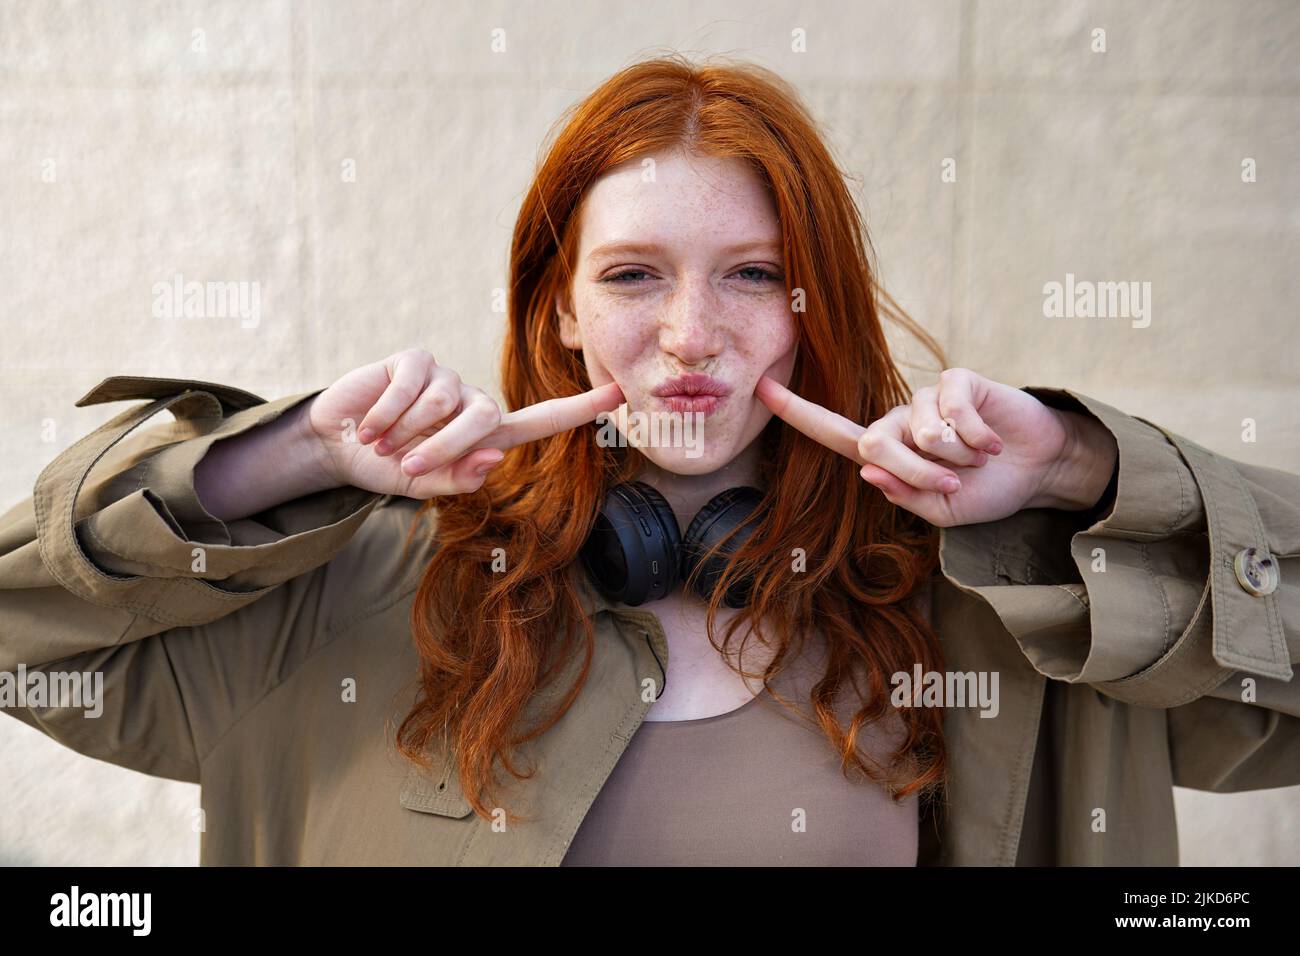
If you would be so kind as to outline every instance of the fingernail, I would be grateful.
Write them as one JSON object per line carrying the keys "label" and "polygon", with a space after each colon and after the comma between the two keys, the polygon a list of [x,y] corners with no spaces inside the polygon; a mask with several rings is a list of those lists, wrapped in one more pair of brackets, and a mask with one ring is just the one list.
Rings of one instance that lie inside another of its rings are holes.
{"label": "fingernail", "polygon": [[381,455],[386,455],[393,449],[387,439],[382,439],[374,445],[375,452]]}
{"label": "fingernail", "polygon": [[939,486],[941,491],[948,494],[956,492],[960,489],[960,481],[955,477],[951,476],[947,476],[940,480]]}
{"label": "fingernail", "polygon": [[375,435],[373,428],[365,427],[358,432],[358,438],[361,443],[366,443],[373,439]]}
{"label": "fingernail", "polygon": [[475,474],[479,476],[483,476],[503,460],[504,455],[485,461],[475,468]]}
{"label": "fingernail", "polygon": [[424,471],[426,467],[426,463],[424,459],[418,456],[412,455],[403,460],[402,465],[402,470],[408,474],[418,474]]}
{"label": "fingernail", "polygon": [[1003,447],[1000,441],[995,440],[986,446],[985,450],[992,455],[996,455],[1000,453]]}

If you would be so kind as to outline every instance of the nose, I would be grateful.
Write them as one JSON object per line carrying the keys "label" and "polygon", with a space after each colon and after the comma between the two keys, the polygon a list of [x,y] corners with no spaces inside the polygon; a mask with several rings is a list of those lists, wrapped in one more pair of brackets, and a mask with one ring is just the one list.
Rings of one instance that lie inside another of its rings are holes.
{"label": "nose", "polygon": [[723,346],[723,326],[720,303],[707,278],[683,280],[673,292],[660,322],[660,345],[663,350],[678,359],[681,364],[690,366],[697,365],[719,354]]}

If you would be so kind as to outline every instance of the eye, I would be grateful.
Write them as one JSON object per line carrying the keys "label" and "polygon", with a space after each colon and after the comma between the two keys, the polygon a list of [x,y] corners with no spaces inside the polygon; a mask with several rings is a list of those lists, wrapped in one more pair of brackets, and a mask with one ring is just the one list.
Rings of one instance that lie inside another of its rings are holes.
{"label": "eye", "polygon": [[747,281],[761,282],[776,281],[783,281],[782,277],[760,266],[746,266],[736,272],[737,276],[748,272]]}
{"label": "eye", "polygon": [[[745,278],[746,282],[760,283],[784,281],[782,276],[760,266],[748,266],[740,269],[734,274]],[[626,269],[602,278],[601,282],[613,284],[633,284],[641,281],[650,274],[642,269]]]}
{"label": "eye", "polygon": [[628,277],[644,276],[649,275],[644,270],[634,269],[629,269],[605,277],[600,281],[610,283],[625,284],[640,280]]}

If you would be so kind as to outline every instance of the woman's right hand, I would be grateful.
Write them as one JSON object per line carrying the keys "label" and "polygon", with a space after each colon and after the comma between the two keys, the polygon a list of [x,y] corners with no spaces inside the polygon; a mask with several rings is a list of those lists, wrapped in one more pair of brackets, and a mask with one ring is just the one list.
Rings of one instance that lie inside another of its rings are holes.
{"label": "woman's right hand", "polygon": [[601,412],[614,410],[625,400],[616,382],[580,394],[541,402],[515,412],[503,413],[498,403],[479,388],[465,384],[454,370],[438,364],[430,352],[414,347],[349,372],[310,401],[305,418],[317,462],[327,484],[355,486],[373,492],[418,498],[474,492],[482,485],[489,470],[504,458],[504,450],[594,421]]}

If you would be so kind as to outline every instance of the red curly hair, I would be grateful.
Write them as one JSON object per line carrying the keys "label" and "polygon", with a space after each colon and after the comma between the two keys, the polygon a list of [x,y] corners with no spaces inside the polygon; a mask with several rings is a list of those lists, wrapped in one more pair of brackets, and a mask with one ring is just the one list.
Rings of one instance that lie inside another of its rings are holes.
{"label": "red curly hair", "polygon": [[[592,388],[579,354],[562,344],[554,305],[557,292],[572,284],[582,200],[602,173],[627,160],[677,150],[748,160],[770,188],[779,215],[787,286],[804,290],[805,311],[797,313],[798,353],[790,386],[795,392],[856,421],[869,422],[908,400],[908,388],[887,347],[881,314],[903,325],[943,363],[938,347],[875,282],[869,236],[844,179],[797,94],[780,77],[757,65],[714,62],[698,66],[675,54],[636,63],[611,77],[564,115],[519,210],[510,253],[509,326],[501,359],[502,392],[509,410]],[[431,498],[420,510],[436,509],[436,551],[423,572],[410,620],[421,663],[417,700],[397,731],[399,753],[429,767],[426,749],[438,735],[456,756],[461,787],[476,814],[489,819],[497,761],[517,779],[533,776],[515,765],[514,748],[546,732],[576,700],[592,660],[595,636],[566,571],[579,553],[610,485],[636,476],[639,451],[598,445],[592,430],[577,429],[511,449],[476,494]],[[915,595],[936,567],[935,530],[893,505],[835,454],[773,417],[763,432],[767,516],[731,561],[708,606],[707,631],[715,647],[714,619],[733,576],[754,575],[751,603],[729,624],[721,651],[739,628],[761,630],[777,649],[762,677],[766,684],[797,651],[798,636],[818,626],[830,645],[824,673],[811,694],[813,713],[845,767],[887,782],[896,799],[941,790],[946,761],[940,708],[900,708],[906,738],[879,772],[856,744],[864,724],[890,715],[888,675],[913,669],[942,670],[942,653]],[[577,676],[535,727],[518,727],[525,704],[582,654]],[[845,729],[832,710],[838,689],[861,672],[871,693]],[[807,555],[807,570],[792,574],[789,556],[798,547]],[[491,570],[496,548],[511,557],[505,574]]]}

